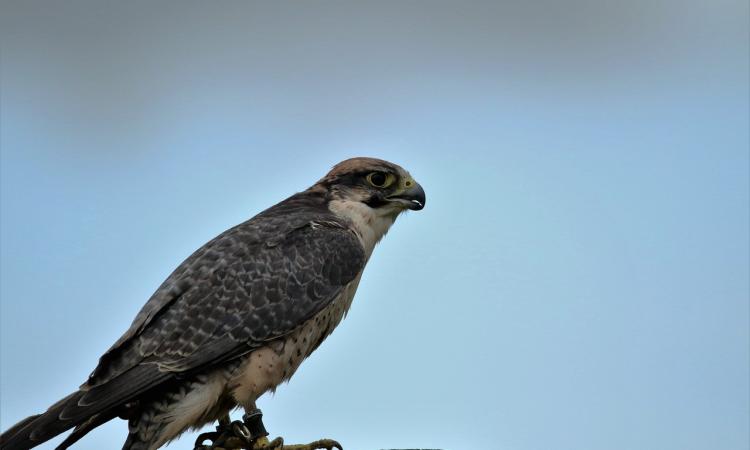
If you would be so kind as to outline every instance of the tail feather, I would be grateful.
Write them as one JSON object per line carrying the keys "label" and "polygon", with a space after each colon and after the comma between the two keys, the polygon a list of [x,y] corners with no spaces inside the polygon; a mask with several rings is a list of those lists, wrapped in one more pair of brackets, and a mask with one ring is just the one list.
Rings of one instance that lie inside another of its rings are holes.
{"label": "tail feather", "polygon": [[64,409],[76,405],[78,401],[83,395],[83,391],[76,391],[53,405],[44,413],[26,418],[15,425],[0,435],[0,447],[4,450],[26,450],[34,447],[79,424],[74,421],[61,419],[60,415]]}
{"label": "tail feather", "polygon": [[37,413],[37,415],[33,415],[22,420],[4,432],[0,437],[0,448],[5,448],[6,441],[10,436],[14,436],[21,430],[36,419],[42,415]]}
{"label": "tail feather", "polygon": [[76,426],[72,433],[66,437],[66,438],[55,450],[65,450],[67,449],[93,429],[109,421],[117,416],[117,414],[113,412],[106,414],[96,414],[92,416],[84,422]]}
{"label": "tail feather", "polygon": [[0,435],[0,449],[5,450],[28,450],[74,427],[82,426],[73,435],[69,445],[95,427],[114,417],[124,404],[170,377],[168,373],[160,373],[154,365],[143,365],[134,367],[110,382],[84,390],[80,390],[71,394],[50,407],[45,413],[25,419]]}

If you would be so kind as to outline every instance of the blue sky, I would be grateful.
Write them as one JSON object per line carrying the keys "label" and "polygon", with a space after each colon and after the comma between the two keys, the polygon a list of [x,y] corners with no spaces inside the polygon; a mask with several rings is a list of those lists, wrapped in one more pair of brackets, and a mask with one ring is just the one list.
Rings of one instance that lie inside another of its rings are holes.
{"label": "blue sky", "polygon": [[[750,430],[748,272],[748,4],[740,1],[576,2],[225,2],[220,5],[192,3],[3,2],[0,22],[2,53],[0,112],[0,427],[4,429],[76,389],[157,286],[186,256],[216,234],[315,182],[337,161],[360,154],[388,159],[406,167],[428,192],[427,209],[401,217],[372,256],[349,316],[289,382],[260,402],[268,431],[293,443],[334,436],[349,449],[412,448],[539,450],[747,449]],[[125,439],[126,423],[117,420],[91,433],[77,449],[117,448]],[[185,436],[169,448],[192,449],[193,436]]]}

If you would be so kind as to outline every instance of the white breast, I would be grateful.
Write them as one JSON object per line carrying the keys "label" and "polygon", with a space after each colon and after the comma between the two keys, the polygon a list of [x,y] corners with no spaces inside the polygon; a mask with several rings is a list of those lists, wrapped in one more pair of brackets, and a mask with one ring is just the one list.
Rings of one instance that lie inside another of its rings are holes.
{"label": "white breast", "polygon": [[381,211],[370,207],[358,201],[344,200],[332,200],[329,204],[329,209],[338,216],[349,220],[352,224],[365,250],[367,257],[369,258],[375,246],[383,237],[394,222],[396,215],[392,213],[385,213]]}

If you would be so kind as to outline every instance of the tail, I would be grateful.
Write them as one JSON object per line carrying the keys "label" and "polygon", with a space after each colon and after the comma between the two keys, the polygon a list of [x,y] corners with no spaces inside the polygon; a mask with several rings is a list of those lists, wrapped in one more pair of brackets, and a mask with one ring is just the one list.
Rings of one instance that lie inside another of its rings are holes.
{"label": "tail", "polygon": [[[86,392],[77,391],[64,398],[53,405],[44,413],[28,417],[10,428],[0,435],[0,449],[5,450],[28,450],[72,428],[91,421],[94,417],[81,414],[82,410],[86,406],[79,406],[78,402]],[[85,431],[77,433],[78,438],[94,427],[78,427]],[[63,444],[60,448],[65,448],[73,442],[66,441],[67,445]],[[105,421],[97,420],[97,426]],[[111,415],[107,420],[112,419]]]}

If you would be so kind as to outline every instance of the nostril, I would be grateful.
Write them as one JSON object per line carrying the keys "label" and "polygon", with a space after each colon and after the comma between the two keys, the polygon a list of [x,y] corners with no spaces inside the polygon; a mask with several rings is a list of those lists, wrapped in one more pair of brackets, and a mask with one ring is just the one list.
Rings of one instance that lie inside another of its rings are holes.
{"label": "nostril", "polygon": [[405,184],[406,187],[410,187],[412,184],[412,182],[410,181],[406,181]]}

